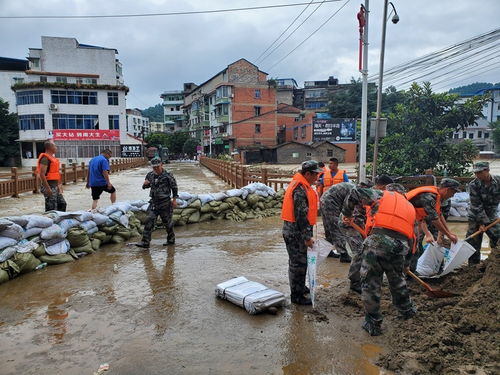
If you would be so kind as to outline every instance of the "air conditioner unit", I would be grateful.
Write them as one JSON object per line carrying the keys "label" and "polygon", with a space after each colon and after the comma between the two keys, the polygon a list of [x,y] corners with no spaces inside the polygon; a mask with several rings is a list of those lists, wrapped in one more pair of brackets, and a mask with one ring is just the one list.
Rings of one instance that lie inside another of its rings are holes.
{"label": "air conditioner unit", "polygon": [[233,98],[234,98],[234,93],[231,93],[230,97]]}
{"label": "air conditioner unit", "polygon": [[49,105],[49,109],[53,111],[57,111],[58,107],[56,104],[52,103]]}

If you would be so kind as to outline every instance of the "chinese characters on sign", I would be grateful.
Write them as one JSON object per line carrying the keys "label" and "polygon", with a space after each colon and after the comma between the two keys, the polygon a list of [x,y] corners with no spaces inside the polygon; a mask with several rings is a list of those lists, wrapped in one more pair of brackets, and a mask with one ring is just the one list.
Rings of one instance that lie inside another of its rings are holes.
{"label": "chinese characters on sign", "polygon": [[313,141],[329,141],[335,143],[345,142],[346,143],[356,143],[356,119],[328,118],[315,118],[313,121]]}
{"label": "chinese characters on sign", "polygon": [[53,140],[119,140],[119,130],[75,130],[52,130]]}
{"label": "chinese characters on sign", "polygon": [[121,156],[126,158],[133,157],[141,157],[141,145],[121,145]]}

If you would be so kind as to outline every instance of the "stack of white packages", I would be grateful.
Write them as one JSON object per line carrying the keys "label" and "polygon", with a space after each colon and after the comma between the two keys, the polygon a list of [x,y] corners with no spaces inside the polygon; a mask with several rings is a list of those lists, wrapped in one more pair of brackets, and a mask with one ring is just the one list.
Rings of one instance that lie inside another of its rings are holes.
{"label": "stack of white packages", "polygon": [[285,300],[284,294],[278,291],[269,288],[262,284],[256,282],[250,281],[244,277],[237,277],[224,282],[217,285],[215,292],[217,297],[227,300],[238,306],[245,308],[248,313],[255,314],[266,310],[273,306],[278,307],[283,305]]}

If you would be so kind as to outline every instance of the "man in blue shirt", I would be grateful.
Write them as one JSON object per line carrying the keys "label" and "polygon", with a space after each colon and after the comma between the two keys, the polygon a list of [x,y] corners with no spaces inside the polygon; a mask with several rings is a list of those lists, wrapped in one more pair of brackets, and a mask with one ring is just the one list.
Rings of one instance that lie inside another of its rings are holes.
{"label": "man in blue shirt", "polygon": [[103,191],[110,193],[110,198],[112,205],[116,200],[116,191],[110,181],[109,176],[110,167],[109,163],[112,153],[110,149],[104,149],[99,156],[92,158],[89,163],[86,188],[91,188],[93,202],[92,205],[92,209],[96,209],[100,196]]}

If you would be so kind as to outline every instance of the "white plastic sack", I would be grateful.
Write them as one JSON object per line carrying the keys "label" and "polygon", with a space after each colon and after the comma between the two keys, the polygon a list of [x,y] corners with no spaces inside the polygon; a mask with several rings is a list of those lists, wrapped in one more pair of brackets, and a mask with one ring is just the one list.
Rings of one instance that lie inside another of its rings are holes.
{"label": "white plastic sack", "polygon": [[31,229],[24,230],[23,233],[23,239],[26,239],[33,236],[40,234],[44,228],[29,228]]}
{"label": "white plastic sack", "polygon": [[179,192],[178,195],[179,198],[186,201],[193,201],[198,198],[197,195],[195,195],[185,192]]}
{"label": "white plastic sack", "polygon": [[147,211],[149,207],[149,203],[144,204],[141,208],[141,212],[142,211],[146,212]]}
{"label": "white plastic sack", "polygon": [[460,214],[456,208],[452,207],[450,207],[449,214],[450,216],[459,217],[460,215]]}
{"label": "white plastic sack", "polygon": [[[223,192],[219,192],[217,193],[213,193],[211,194],[216,201],[221,201],[227,198],[228,196]],[[203,201],[202,204],[204,204]]]}
{"label": "white plastic sack", "polygon": [[68,240],[64,240],[49,246],[46,246],[46,253],[50,255],[64,254],[68,252],[70,249],[70,244]]}
{"label": "white plastic sack", "polygon": [[66,232],[59,225],[55,224],[53,224],[53,225],[47,228],[43,229],[39,237],[43,240],[49,240],[58,239],[56,238],[62,239],[66,238]]}
{"label": "white plastic sack", "polygon": [[15,245],[18,241],[12,238],[8,237],[1,237],[0,235],[0,250],[8,247],[11,246]]}
{"label": "white plastic sack", "polygon": [[23,216],[10,216],[5,218],[6,219],[12,222],[21,226],[21,227],[25,227],[28,223],[28,218]]}
{"label": "white plastic sack", "polygon": [[121,216],[125,215],[124,214],[123,212],[118,210],[118,211],[113,212],[110,216],[109,214],[109,218],[117,222],[119,222]]}
{"label": "white plastic sack", "polygon": [[128,202],[119,202],[114,204],[114,206],[118,208],[122,213],[127,213],[131,208],[131,204]]}
{"label": "white plastic sack", "polygon": [[126,215],[122,215],[119,219],[119,223],[125,227],[128,228],[129,224],[129,217]]}
{"label": "white plastic sack", "polygon": [[224,193],[229,197],[238,197],[242,196],[243,192],[242,189],[231,189],[229,190],[228,190]]}
{"label": "white plastic sack", "polygon": [[93,213],[92,216],[92,220],[98,225],[105,224],[108,219],[109,218],[105,215],[98,213]]}
{"label": "white plastic sack", "polygon": [[16,247],[14,246],[9,246],[4,249],[0,250],[0,263],[5,261],[11,258],[16,252]]}
{"label": "white plastic sack", "polygon": [[13,246],[16,250],[16,252],[21,253],[30,253],[38,247],[39,245],[37,241],[35,241],[21,240],[17,245]]}
{"label": "white plastic sack", "polygon": [[307,271],[308,281],[310,292],[310,297],[314,308],[315,300],[315,291],[317,283],[317,270],[319,265],[326,259],[328,255],[333,249],[333,245],[327,241],[322,239],[319,239],[314,241],[313,247],[307,249]]}
{"label": "white plastic sack", "polygon": [[13,222],[3,218],[1,219],[0,220],[0,231],[1,231],[7,228],[13,224]]}
{"label": "white plastic sack", "polygon": [[198,199],[200,199],[202,205],[203,205],[211,201],[215,200],[214,196],[211,194],[199,194],[198,197]]}
{"label": "white plastic sack", "polygon": [[256,190],[254,194],[264,197],[268,197],[269,195],[270,194],[266,191],[268,190]]}
{"label": "white plastic sack", "polygon": [[420,276],[432,276],[438,274],[439,271],[444,258],[445,249],[437,244],[428,244],[424,247],[424,251],[418,260],[416,270]]}
{"label": "white plastic sack", "polygon": [[443,270],[440,276],[446,275],[462,265],[474,254],[475,250],[470,244],[464,241],[459,241],[455,244],[452,244],[451,248],[444,255],[444,263]]}
{"label": "white plastic sack", "polygon": [[57,224],[64,230],[62,231],[66,232],[73,227],[77,226],[81,223],[78,220],[74,219],[70,218],[72,219],[66,219],[62,220]]}
{"label": "white plastic sack", "polygon": [[268,288],[264,285],[256,282],[250,281],[244,277],[238,277],[216,285],[215,295],[220,298],[225,299],[239,306],[244,308],[251,314],[255,314],[264,311],[273,306],[282,306],[285,300],[284,294],[278,291]]}
{"label": "white plastic sack", "polygon": [[54,223],[58,223],[63,220],[73,218],[77,215],[71,212],[66,212],[53,210],[45,213],[44,215],[52,219]]}
{"label": "white plastic sack", "polygon": [[0,232],[0,236],[3,237],[8,237],[16,240],[17,243],[17,241],[22,239],[23,235],[23,228],[19,225],[14,223],[12,225]]}
{"label": "white plastic sack", "polygon": [[186,208],[188,206],[188,202],[184,200],[177,198],[176,200],[177,204],[177,208],[181,209],[182,208]]}
{"label": "white plastic sack", "polygon": [[75,219],[81,222],[86,222],[84,221],[92,220],[93,216],[93,215],[91,212],[87,211],[78,211],[74,212],[75,216],[74,217]]}
{"label": "white plastic sack", "polygon": [[140,208],[141,207],[148,202],[145,200],[136,200],[129,203],[132,205],[132,206]]}
{"label": "white plastic sack", "polygon": [[90,235],[91,235],[99,231],[99,229],[96,225],[96,227],[93,227],[87,230],[87,234]]}
{"label": "white plastic sack", "polygon": [[44,216],[34,215],[27,215],[29,216],[25,216],[29,219],[27,226],[26,224],[26,229],[35,228],[33,227],[42,228],[47,228],[53,225],[54,223],[52,219],[48,217]]}
{"label": "white plastic sack", "polygon": [[104,214],[104,215],[108,216],[117,211],[118,211],[118,207],[117,207],[114,205],[110,205],[110,206],[103,208],[98,209],[100,213]]}
{"label": "white plastic sack", "polygon": [[87,220],[89,221],[82,222],[79,226],[88,232],[91,229],[97,227],[97,223],[91,220]]}

